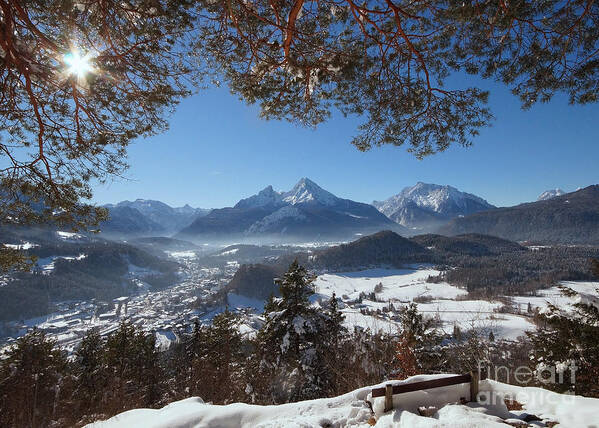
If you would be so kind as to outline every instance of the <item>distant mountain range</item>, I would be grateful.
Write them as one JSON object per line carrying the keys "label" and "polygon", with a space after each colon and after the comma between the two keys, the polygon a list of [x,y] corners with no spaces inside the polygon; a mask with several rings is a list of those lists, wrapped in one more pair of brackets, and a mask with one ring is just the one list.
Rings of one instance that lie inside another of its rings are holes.
{"label": "distant mountain range", "polygon": [[566,194],[560,189],[549,190],[541,194],[538,201],[511,207],[497,208],[482,198],[446,185],[429,184],[420,182],[381,202],[375,201],[371,205],[340,198],[322,188],[308,178],[302,178],[290,191],[275,191],[271,185],[252,196],[241,200],[232,207],[210,210],[187,206],[175,208],[161,202],[141,199],[108,205],[111,219],[101,225],[104,235],[122,237],[170,236],[195,241],[265,243],[320,241],[345,241],[384,230],[391,230],[403,236],[431,233],[450,235],[473,233],[492,235],[515,241],[531,241],[551,243],[599,244],[599,190],[597,185]]}
{"label": "distant mountain range", "polygon": [[491,210],[496,208],[485,200],[472,194],[462,192],[452,186],[423,183],[419,181],[416,185],[404,188],[400,193],[384,201],[374,201],[373,205],[381,212],[396,222],[410,229],[415,229],[420,233],[424,231],[434,231],[452,219],[472,214],[477,212]]}
{"label": "distant mountain range", "polygon": [[190,239],[235,239],[254,238],[289,241],[299,240],[348,239],[357,235],[373,233],[387,228],[405,234],[408,230],[392,221],[370,205],[340,198],[325,190],[307,178],[302,178],[289,192],[278,192],[273,190],[272,186],[268,186],[257,194],[241,200],[233,207],[212,210],[208,215],[199,217],[190,225],[182,230],[177,236]]}
{"label": "distant mountain range", "polygon": [[132,235],[139,235],[172,234],[191,224],[198,217],[208,214],[211,210],[198,208],[193,208],[188,205],[174,208],[162,202],[153,200],[138,199],[134,201],[124,201],[117,204],[109,204],[104,206],[109,209],[109,220],[101,224],[101,231],[107,234]]}
{"label": "distant mountain range", "polygon": [[599,185],[593,185],[577,191],[530,203],[478,213],[466,217],[453,219],[445,226],[440,229],[440,233],[447,235],[454,235],[466,233],[478,233],[492,235],[515,241],[534,241],[546,243],[599,244]]}

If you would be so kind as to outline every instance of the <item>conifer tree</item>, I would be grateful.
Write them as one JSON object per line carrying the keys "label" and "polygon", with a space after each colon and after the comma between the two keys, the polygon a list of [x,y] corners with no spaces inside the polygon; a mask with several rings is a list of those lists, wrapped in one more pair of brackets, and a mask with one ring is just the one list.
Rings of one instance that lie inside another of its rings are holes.
{"label": "conifer tree", "polygon": [[201,325],[198,320],[195,320],[190,334],[183,331],[178,332],[179,340],[172,344],[164,354],[162,360],[165,367],[166,383],[168,386],[170,396],[174,399],[183,399],[192,396],[200,396],[199,388],[201,389],[203,364],[205,360],[206,336],[206,328]]}
{"label": "conifer tree", "polygon": [[458,324],[454,324],[453,329],[453,338],[458,341],[461,341],[462,337],[462,333],[460,328]]}
{"label": "conifer tree", "polygon": [[237,315],[228,310],[215,316],[207,332],[208,340],[207,347],[208,351],[206,364],[209,370],[204,379],[205,384],[211,389],[210,399],[215,402],[224,403],[235,401],[240,397],[241,373],[241,361],[242,357],[241,348],[242,340],[239,331],[239,320]]}
{"label": "conifer tree", "polygon": [[158,402],[160,387],[160,368],[158,364],[158,355],[155,345],[155,336],[139,330],[127,321],[123,321],[115,332],[108,336],[105,347],[104,362],[107,367],[110,382],[107,388],[111,395],[111,401],[108,411],[115,412],[134,405],[141,406],[150,406]]}
{"label": "conifer tree", "polygon": [[594,259],[592,260],[591,261],[591,271],[593,275],[597,278],[599,278],[599,259]]}
{"label": "conifer tree", "polygon": [[185,381],[190,395],[200,395],[203,383],[203,374],[206,370],[207,344],[207,328],[203,327],[198,321],[195,321],[191,336],[187,339],[184,345],[184,352],[185,354],[183,370],[188,373],[185,377]]}
{"label": "conifer tree", "polygon": [[343,349],[347,331],[343,323],[345,317],[339,309],[337,297],[334,292],[325,308],[325,329],[324,334],[326,350],[324,353],[326,367],[327,379],[328,384],[326,388],[328,395],[337,395],[343,392],[339,380],[344,376],[343,369],[345,365],[343,360],[348,358]]}
{"label": "conifer tree", "polygon": [[90,329],[83,338],[75,353],[75,361],[74,370],[77,378],[75,393],[79,396],[80,414],[93,413],[101,410],[104,396],[108,379],[106,368],[104,364],[104,341],[101,337],[97,329]]}
{"label": "conifer tree", "polygon": [[558,307],[550,304],[546,312],[537,315],[537,330],[527,333],[533,344],[532,361],[538,382],[545,387],[559,392],[572,391],[577,394],[595,397],[599,397],[599,302],[594,298],[584,295],[580,295],[570,288],[561,287],[562,292],[566,297],[577,298],[570,307]]}
{"label": "conifer tree", "polygon": [[423,367],[431,365],[433,359],[439,356],[437,353],[432,352],[432,348],[439,343],[439,337],[436,331],[432,326],[432,319],[426,319],[418,311],[416,304],[411,303],[400,311],[400,316],[401,328],[400,337],[397,347],[397,375],[402,379],[420,373]]}
{"label": "conifer tree", "polygon": [[66,354],[56,347],[56,341],[48,338],[43,331],[35,329],[15,342],[15,346],[10,348],[0,363],[0,426],[11,427],[35,427],[48,426],[55,417],[57,405],[66,391],[60,390],[68,368]]}
{"label": "conifer tree", "polygon": [[343,0],[249,2],[245,0],[203,1],[199,3],[205,19],[200,20],[197,48],[210,66],[232,90],[249,102],[260,104],[262,117],[288,120],[313,126],[327,120],[336,106],[345,114],[356,114],[364,120],[352,142],[361,150],[385,144],[404,145],[419,158],[440,151],[455,143],[467,145],[493,117],[487,107],[488,91],[470,81],[460,87],[448,85],[448,77],[459,71],[497,80],[511,89],[526,109],[537,102],[547,102],[555,93],[566,92],[571,103],[593,103],[598,99],[596,50],[599,46],[599,5],[592,0],[536,1],[450,1],[424,0],[413,2],[374,0],[363,1]]}
{"label": "conifer tree", "polygon": [[309,297],[314,294],[312,277],[295,260],[282,278],[275,280],[280,289],[281,298],[271,301],[264,315],[266,320],[264,327],[258,332],[256,346],[259,351],[261,372],[272,380],[266,395],[274,402],[294,401],[319,397],[327,387],[327,376],[324,360],[324,335],[327,317],[310,304]]}
{"label": "conifer tree", "polygon": [[335,293],[333,294],[328,302],[325,313],[327,318],[325,322],[326,324],[327,340],[332,351],[335,352],[338,348],[343,335],[348,330],[342,325],[345,317],[339,309],[337,297]]}

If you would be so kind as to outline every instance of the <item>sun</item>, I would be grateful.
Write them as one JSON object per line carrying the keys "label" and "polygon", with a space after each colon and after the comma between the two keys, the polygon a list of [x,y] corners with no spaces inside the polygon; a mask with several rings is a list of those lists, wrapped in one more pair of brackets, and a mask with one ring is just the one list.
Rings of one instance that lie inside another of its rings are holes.
{"label": "sun", "polygon": [[92,71],[92,67],[90,63],[90,54],[82,56],[77,50],[75,50],[64,55],[63,60],[67,67],[68,74],[74,75],[79,78],[84,77],[88,72]]}

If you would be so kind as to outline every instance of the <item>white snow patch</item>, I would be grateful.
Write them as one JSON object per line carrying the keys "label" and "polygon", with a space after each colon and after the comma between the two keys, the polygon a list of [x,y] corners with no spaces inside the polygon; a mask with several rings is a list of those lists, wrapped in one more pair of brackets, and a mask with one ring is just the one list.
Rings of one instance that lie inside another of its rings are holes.
{"label": "white snow patch", "polygon": [[192,258],[196,257],[196,253],[193,251],[190,250],[186,251],[167,251],[166,253],[170,256],[177,259],[182,258]]}
{"label": "white snow patch", "polygon": [[35,247],[39,247],[39,244],[36,244],[28,242],[25,242],[21,244],[3,244],[5,247],[16,250],[27,250]]}
{"label": "white snow patch", "polygon": [[229,307],[234,308],[253,308],[257,310],[262,311],[264,306],[264,301],[260,299],[256,299],[249,297],[233,293],[228,293],[227,298],[227,303]]}
{"label": "white snow patch", "polygon": [[62,231],[58,231],[56,232],[59,237],[64,240],[70,240],[79,239],[83,238],[83,235],[77,233],[71,232]]}
{"label": "white snow patch", "polygon": [[234,255],[234,254],[238,253],[239,249],[240,248],[235,248],[233,249],[221,252],[219,255],[222,256]]}

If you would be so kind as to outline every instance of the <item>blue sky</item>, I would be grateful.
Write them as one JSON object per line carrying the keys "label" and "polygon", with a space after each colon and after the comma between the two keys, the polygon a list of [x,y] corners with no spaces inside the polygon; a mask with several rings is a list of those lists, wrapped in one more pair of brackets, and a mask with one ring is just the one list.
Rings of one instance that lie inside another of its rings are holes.
{"label": "blue sky", "polygon": [[535,199],[543,190],[559,187],[568,191],[599,182],[599,105],[569,106],[565,96],[555,97],[550,103],[538,105],[527,111],[521,110],[518,100],[504,87],[484,81],[480,85],[491,90],[490,105],[495,116],[492,127],[484,129],[471,147],[456,146],[423,160],[417,160],[402,147],[381,147],[362,154],[349,143],[356,130],[360,119],[336,117],[314,130],[301,128],[283,121],[259,120],[257,106],[248,106],[225,88],[204,90],[182,102],[170,121],[170,130],[160,135],[133,143],[129,150],[128,180],[118,180],[95,188],[94,202],[105,203],[139,198],[160,200],[174,206],[188,204],[208,208],[229,206],[271,184],[277,190],[288,190],[302,177],[307,176],[337,196],[369,203],[374,199],[384,199],[419,181],[452,185],[464,191],[474,193],[499,206],[507,206]]}

